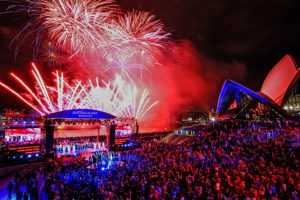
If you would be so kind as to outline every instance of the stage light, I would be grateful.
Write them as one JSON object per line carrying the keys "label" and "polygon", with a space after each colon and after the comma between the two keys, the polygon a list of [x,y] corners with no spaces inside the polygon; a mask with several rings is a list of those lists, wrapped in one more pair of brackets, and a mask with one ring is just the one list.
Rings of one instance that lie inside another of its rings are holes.
{"label": "stage light", "polygon": [[216,120],[215,117],[212,117],[212,121],[214,122]]}
{"label": "stage light", "polygon": [[106,169],[103,167],[101,167],[101,170],[104,171]]}
{"label": "stage light", "polygon": [[27,158],[31,158],[32,156],[30,153],[28,156],[27,154]]}
{"label": "stage light", "polygon": [[35,154],[35,157],[38,157],[39,155],[40,154]]}
{"label": "stage light", "polygon": [[16,156],[11,157],[14,159],[16,159]]}
{"label": "stage light", "polygon": [[23,155],[21,155],[20,158],[23,158]]}
{"label": "stage light", "polygon": [[14,123],[17,124],[18,122],[18,120],[15,120]]}
{"label": "stage light", "polygon": [[32,124],[36,123],[32,120],[31,123]]}
{"label": "stage light", "polygon": [[26,121],[23,121],[23,124],[26,124]]}

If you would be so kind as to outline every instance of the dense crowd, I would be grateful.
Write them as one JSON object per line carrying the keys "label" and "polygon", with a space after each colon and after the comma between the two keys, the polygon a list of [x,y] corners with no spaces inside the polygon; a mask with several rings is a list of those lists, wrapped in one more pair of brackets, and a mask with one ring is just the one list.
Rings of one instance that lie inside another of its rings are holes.
{"label": "dense crowd", "polygon": [[[15,191],[18,197],[30,196],[30,199],[65,199],[181,199],[257,199],[299,199],[300,194],[299,161],[299,125],[292,123],[264,122],[260,124],[248,122],[236,122],[215,123],[205,127],[197,132],[197,135],[192,142],[178,145],[173,145],[151,141],[143,143],[143,148],[119,153],[117,158],[123,162],[109,169],[98,168],[92,169],[88,167],[99,159],[89,159],[83,155],[75,157],[70,156],[52,159],[35,169],[28,169],[15,175]],[[18,188],[24,183],[27,188],[26,194],[22,194]]]}

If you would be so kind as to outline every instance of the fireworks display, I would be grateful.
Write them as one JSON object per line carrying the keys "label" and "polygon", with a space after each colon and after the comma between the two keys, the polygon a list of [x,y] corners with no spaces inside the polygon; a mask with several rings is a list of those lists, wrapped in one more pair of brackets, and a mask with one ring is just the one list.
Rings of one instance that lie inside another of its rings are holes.
{"label": "fireworks display", "polygon": [[[111,38],[114,43],[113,48],[105,55],[108,64],[105,70],[107,71],[114,68],[119,69],[124,76],[130,79],[133,77],[130,69],[137,69],[141,72],[144,70],[151,71],[151,68],[158,62],[155,58],[157,54],[160,54],[161,50],[165,47],[169,34],[163,30],[163,23],[155,17],[155,16],[148,12],[138,11],[132,10],[134,11],[119,15],[118,16],[117,20],[112,22],[107,29]],[[140,73],[140,77],[143,75]]]}
{"label": "fireworks display", "polygon": [[[137,11],[133,10],[133,11],[127,13],[123,15],[118,16],[118,20],[117,21],[118,27],[116,35],[121,33],[120,37],[126,38],[125,40],[121,40],[122,46],[126,45],[130,46],[134,46],[138,48],[142,48],[151,51],[155,50],[155,47],[163,48],[165,44],[164,42],[169,34],[164,31],[163,27],[163,23],[155,17],[155,16],[148,12],[141,11]],[[112,29],[115,30],[117,29]]]}
{"label": "fireworks display", "polygon": [[[96,109],[113,114],[120,117],[133,117],[139,119],[143,118],[146,112],[159,102],[151,101],[151,95],[144,84],[139,84],[143,78],[144,71],[151,75],[151,70],[158,62],[155,58],[166,45],[169,35],[164,29],[163,23],[153,15],[147,12],[134,10],[130,12],[123,13],[117,4],[112,0],[43,0],[39,1],[29,0],[11,1],[12,5],[8,7],[6,13],[16,13],[29,15],[29,21],[15,38],[13,42],[22,44],[31,34],[35,33],[34,46],[34,57],[44,58],[43,62],[48,61],[47,65],[54,65],[61,66],[61,61],[65,59],[71,60],[68,69],[78,64],[78,59],[88,70],[90,60],[95,60],[93,67],[104,74],[109,72],[110,78],[105,81],[98,81],[98,77],[92,76],[80,81],[75,74],[72,81],[77,83],[73,85],[68,83],[62,72],[54,72],[56,87],[48,87],[34,63],[32,72],[37,83],[36,93],[17,76],[11,72],[11,76],[21,84],[27,92],[27,95],[22,95],[0,81],[0,85],[5,88],[42,115],[67,109],[82,108]],[[41,55],[40,49],[44,50]]]}
{"label": "fireworks display", "polygon": [[45,28],[47,33],[52,41],[54,41],[57,47],[75,54],[80,53],[87,54],[91,51],[108,48],[109,43],[108,38],[104,33],[105,28],[107,28],[107,25],[117,13],[118,11],[117,6],[110,0],[102,0],[98,1],[90,0],[55,0],[51,1],[44,0],[35,2],[40,14],[36,19],[41,26]]}
{"label": "fireworks display", "polygon": [[[22,45],[33,49],[33,61],[43,67],[43,75],[33,68],[34,79],[37,83],[23,84],[27,77],[22,80],[12,75],[15,80],[25,89],[26,93],[19,93],[1,82],[0,85],[12,93],[27,105],[41,114],[45,114],[61,110],[76,108],[91,108],[106,112],[123,117],[137,117],[142,131],[161,130],[171,129],[176,123],[176,115],[192,107],[198,107],[202,109],[208,109],[214,105],[223,80],[230,78],[234,80],[239,80],[246,75],[246,66],[239,62],[222,62],[210,58],[200,53],[188,39],[177,42],[170,40],[170,34],[159,19],[151,13],[139,10],[124,11],[112,0],[10,0],[12,1],[3,0],[9,4],[7,10],[1,13],[12,13],[14,17],[23,17],[18,23],[27,22],[12,42],[17,53]],[[51,80],[43,81],[40,77],[45,77],[54,70],[55,86],[47,86],[45,82],[52,84]],[[13,88],[19,89],[19,85]]]}
{"label": "fireworks display", "polygon": [[140,119],[144,117],[145,113],[159,102],[152,102],[146,89],[142,91],[142,94],[139,94],[136,86],[127,83],[118,76],[111,82],[105,82],[99,83],[98,79],[96,79],[94,84],[91,79],[88,84],[83,84],[81,80],[76,80],[74,85],[69,84],[63,73],[57,71],[54,73],[56,86],[54,87],[48,86],[43,79],[38,69],[34,63],[32,63],[32,73],[38,85],[35,92],[21,79],[13,73],[9,74],[27,91],[26,95],[17,92],[5,84],[0,81],[0,85],[8,90],[33,109],[42,115],[64,110],[77,109],[91,109],[100,110],[122,118],[131,118]]}
{"label": "fireworks display", "polygon": [[[149,12],[139,11],[134,10],[123,14],[113,0],[42,0],[40,1],[26,0],[20,1],[12,1],[13,5],[9,6],[5,13],[17,13],[29,15],[29,21],[14,39],[13,42],[17,43],[16,54],[20,46],[29,35],[35,34],[34,45],[34,59],[38,57],[39,49],[47,48],[51,42],[51,52],[62,52],[72,58],[75,56],[79,59],[86,61],[88,57],[97,57],[103,61],[96,66],[105,72],[113,68],[119,68],[123,75],[127,76],[131,74],[128,69],[137,68],[143,70],[153,66],[156,62],[155,55],[160,53],[168,41],[169,33],[164,30],[164,26],[162,22]],[[53,55],[49,55],[52,59],[55,59]]]}

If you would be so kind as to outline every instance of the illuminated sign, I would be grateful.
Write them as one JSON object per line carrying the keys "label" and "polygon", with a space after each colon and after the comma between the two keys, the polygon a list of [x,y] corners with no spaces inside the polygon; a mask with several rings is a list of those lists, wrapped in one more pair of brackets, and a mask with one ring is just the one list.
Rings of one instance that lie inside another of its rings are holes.
{"label": "illuminated sign", "polygon": [[179,135],[187,135],[191,136],[195,135],[195,131],[187,130],[176,130],[175,129],[174,134]]}
{"label": "illuminated sign", "polygon": [[112,119],[116,118],[115,116],[105,112],[95,110],[85,109],[74,109],[72,110],[66,110],[54,113],[49,114],[45,116],[45,118],[58,119]]}

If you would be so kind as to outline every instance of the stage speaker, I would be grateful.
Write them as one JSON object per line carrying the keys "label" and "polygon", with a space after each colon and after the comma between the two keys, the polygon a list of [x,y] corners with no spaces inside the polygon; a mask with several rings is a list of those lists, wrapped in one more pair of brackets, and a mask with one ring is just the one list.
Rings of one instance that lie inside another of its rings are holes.
{"label": "stage speaker", "polygon": [[115,144],[115,135],[116,125],[111,125],[110,128],[110,146],[114,146]]}
{"label": "stage speaker", "polygon": [[139,126],[136,122],[136,131],[135,135],[137,136],[139,131]]}
{"label": "stage speaker", "polygon": [[49,152],[53,150],[54,138],[54,126],[51,121],[47,121],[45,124],[46,137],[45,142],[45,148],[46,152]]}

